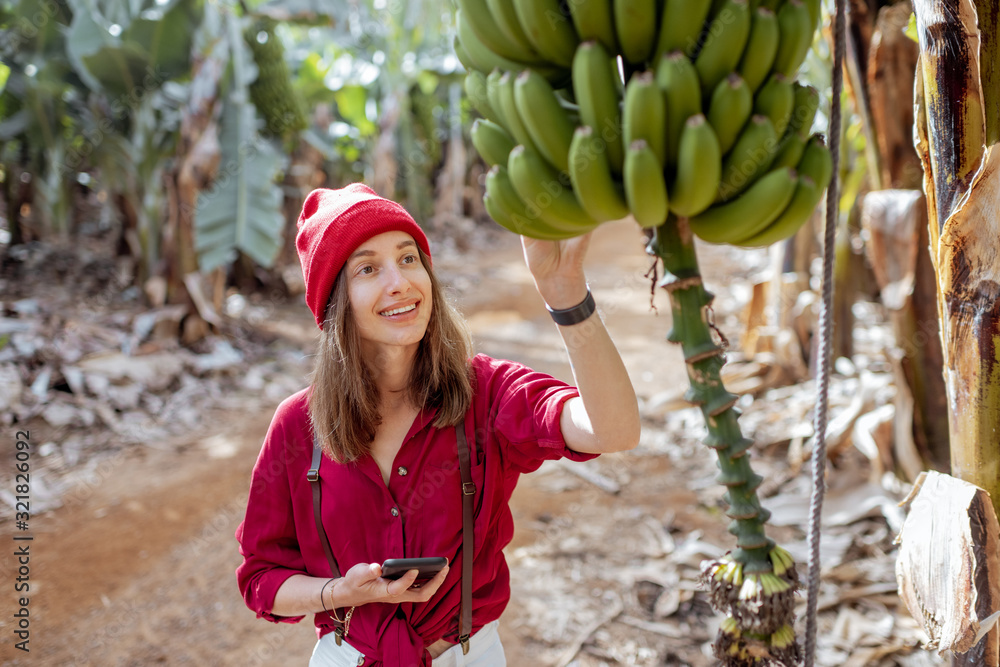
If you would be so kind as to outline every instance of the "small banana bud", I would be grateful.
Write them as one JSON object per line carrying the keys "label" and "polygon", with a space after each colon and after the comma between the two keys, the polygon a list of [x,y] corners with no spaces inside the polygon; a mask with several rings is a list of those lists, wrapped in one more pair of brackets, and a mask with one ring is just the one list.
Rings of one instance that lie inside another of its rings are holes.
{"label": "small banana bud", "polygon": [[791,588],[791,584],[785,580],[771,573],[765,573],[760,575],[765,594],[769,596],[785,592]]}
{"label": "small banana bud", "polygon": [[759,576],[755,574],[750,574],[745,577],[739,595],[739,600],[748,600],[756,598],[763,592]]}
{"label": "small banana bud", "polygon": [[739,637],[741,633],[736,619],[728,615],[722,622],[719,630],[735,637]]}
{"label": "small banana bud", "polygon": [[775,575],[782,576],[790,567],[795,564],[789,553],[780,546],[775,545],[769,555],[771,561],[773,566]]}

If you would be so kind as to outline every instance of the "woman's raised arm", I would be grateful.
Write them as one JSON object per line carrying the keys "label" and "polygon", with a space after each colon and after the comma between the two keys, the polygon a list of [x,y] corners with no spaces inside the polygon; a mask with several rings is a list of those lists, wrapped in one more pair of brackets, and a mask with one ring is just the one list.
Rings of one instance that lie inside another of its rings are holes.
{"label": "woman's raised arm", "polygon": [[[566,401],[561,418],[561,430],[568,447],[578,452],[603,453],[632,449],[638,444],[640,430],[640,422],[635,392],[619,353],[598,314],[594,312],[580,322],[557,325],[568,353],[573,375],[581,397]],[[571,311],[559,319],[569,321],[587,315],[590,296],[582,266],[591,237],[587,235],[564,241],[543,241],[522,237],[524,256],[539,293],[551,311]]]}

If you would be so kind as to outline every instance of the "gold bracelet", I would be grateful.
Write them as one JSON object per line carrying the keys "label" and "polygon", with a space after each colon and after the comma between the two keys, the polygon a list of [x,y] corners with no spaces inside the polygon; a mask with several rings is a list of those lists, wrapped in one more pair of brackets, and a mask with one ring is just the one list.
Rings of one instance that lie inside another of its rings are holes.
{"label": "gold bracelet", "polygon": [[345,617],[344,626],[344,637],[347,637],[349,633],[349,628],[351,619],[353,615],[355,608],[353,605],[346,613]]}
{"label": "gold bracelet", "polygon": [[[326,586],[337,578],[330,578],[321,589],[321,603],[325,612],[331,616],[335,622],[342,624],[344,628],[343,636],[346,637],[348,635],[349,631],[350,622],[356,607],[353,606],[347,611],[343,620],[339,618],[336,612],[336,607],[332,610],[327,609],[325,605],[324,595]],[[331,603],[333,603],[333,592],[331,589]]]}

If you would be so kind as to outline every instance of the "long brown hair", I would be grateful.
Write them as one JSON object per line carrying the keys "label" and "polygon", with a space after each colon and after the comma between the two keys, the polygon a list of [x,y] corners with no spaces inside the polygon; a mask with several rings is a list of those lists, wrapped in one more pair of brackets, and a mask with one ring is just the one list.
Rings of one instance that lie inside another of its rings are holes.
{"label": "long brown hair", "polygon": [[[361,339],[350,304],[346,278],[342,269],[334,284],[320,337],[309,402],[310,419],[326,454],[340,463],[353,461],[368,453],[382,419],[379,409],[379,395],[371,365],[362,355]],[[451,304],[447,302],[427,255],[418,247],[420,260],[430,276],[432,308],[426,332],[419,344],[408,384],[408,398],[414,406],[439,409],[434,425],[438,428],[458,424],[471,403],[473,391],[469,364],[472,348],[471,337],[467,325]]]}

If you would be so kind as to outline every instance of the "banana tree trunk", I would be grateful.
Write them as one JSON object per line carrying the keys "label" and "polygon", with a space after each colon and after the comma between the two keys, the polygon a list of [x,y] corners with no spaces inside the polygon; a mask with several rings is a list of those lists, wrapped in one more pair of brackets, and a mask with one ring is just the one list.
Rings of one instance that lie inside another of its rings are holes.
{"label": "banana tree trunk", "polygon": [[[997,240],[1000,236],[1000,148],[996,145],[1000,114],[997,107],[1000,88],[995,81],[988,90],[981,75],[980,38],[975,7],[970,0],[915,2],[921,45],[917,98],[918,150],[924,165],[929,217],[931,251],[937,277],[945,372],[951,406],[950,426],[953,474],[990,492],[996,509],[1000,509],[1000,399],[1000,262],[997,256]],[[990,54],[984,50],[982,60],[994,75],[999,63],[995,39]],[[997,33],[996,7],[999,3],[993,0],[993,22],[983,28]]]}
{"label": "banana tree trunk", "polygon": [[[952,475],[989,491],[995,509],[1000,511],[1000,365],[1000,259],[996,250],[1000,233],[1000,81],[1000,53],[998,49],[1000,0],[918,0],[914,2],[920,47],[916,93],[916,144],[924,169],[924,185],[928,201],[931,255],[936,271],[945,377],[948,393]],[[972,651],[955,659],[954,665],[998,665],[998,631],[995,627]],[[995,554],[1000,544],[982,545]]]}
{"label": "banana tree trunk", "polygon": [[198,266],[194,243],[194,216],[197,209],[199,191],[213,179],[218,168],[220,155],[217,137],[218,131],[213,118],[221,81],[226,67],[225,57],[217,52],[208,55],[197,62],[192,73],[194,91],[182,112],[180,138],[173,168],[166,177],[170,199],[164,232],[163,257],[166,268],[166,300],[171,303],[188,305],[190,315],[184,319],[183,342],[194,342],[208,333],[208,325],[199,314],[195,301],[185,281],[185,276],[196,275]]}

